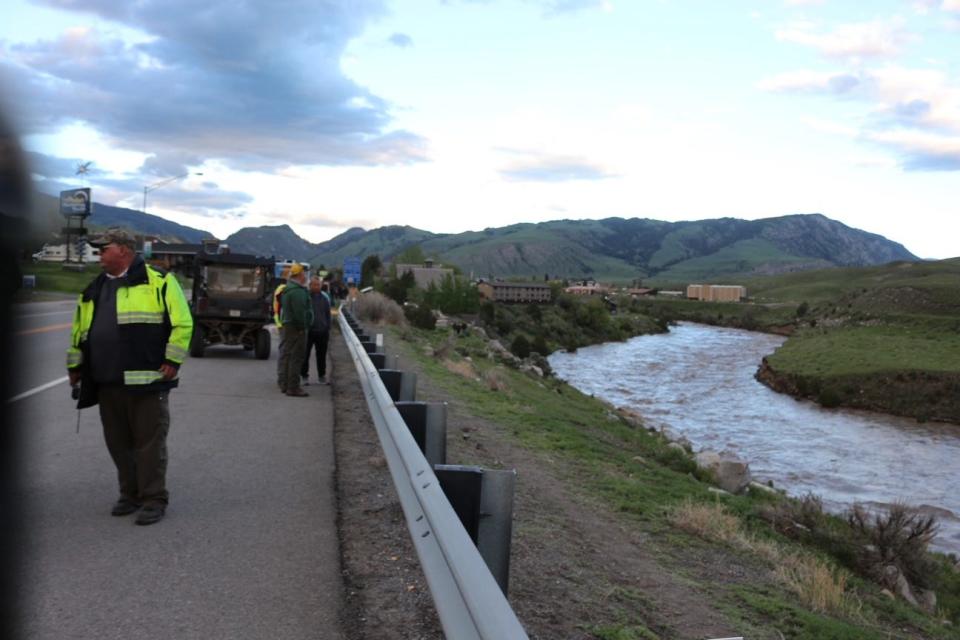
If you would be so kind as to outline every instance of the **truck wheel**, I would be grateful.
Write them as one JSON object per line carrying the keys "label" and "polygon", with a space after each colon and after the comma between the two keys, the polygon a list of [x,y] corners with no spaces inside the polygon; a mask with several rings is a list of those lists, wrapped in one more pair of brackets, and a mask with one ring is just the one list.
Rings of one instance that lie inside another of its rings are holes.
{"label": "truck wheel", "polygon": [[257,330],[255,348],[255,357],[264,360],[269,358],[271,349],[271,339],[269,331],[264,328]]}
{"label": "truck wheel", "polygon": [[202,358],[204,354],[205,343],[204,329],[200,326],[195,325],[193,331],[189,348],[190,356],[196,358]]}

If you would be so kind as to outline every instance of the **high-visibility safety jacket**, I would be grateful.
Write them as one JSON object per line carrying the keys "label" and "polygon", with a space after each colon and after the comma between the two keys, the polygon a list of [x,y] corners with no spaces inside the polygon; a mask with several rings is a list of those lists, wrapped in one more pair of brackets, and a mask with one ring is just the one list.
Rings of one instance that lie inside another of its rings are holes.
{"label": "high-visibility safety jacket", "polygon": [[286,283],[283,283],[277,286],[273,294],[273,316],[275,325],[278,329],[282,327],[281,309],[282,303],[282,295],[286,288]]}
{"label": "high-visibility safety jacket", "polygon": [[[174,388],[178,383],[178,377],[163,381],[160,366],[166,364],[178,369],[186,357],[193,328],[193,318],[179,282],[171,275],[146,264],[138,255],[129,267],[125,283],[116,291],[117,331],[124,346],[122,355],[125,387],[130,390],[156,391]],[[101,289],[108,277],[102,273],[80,295],[73,322],[70,346],[67,351],[67,368],[72,370],[82,366],[89,358],[88,335],[96,313]],[[96,403],[95,386],[84,367],[83,384],[94,388],[81,391],[81,404],[88,406]]]}

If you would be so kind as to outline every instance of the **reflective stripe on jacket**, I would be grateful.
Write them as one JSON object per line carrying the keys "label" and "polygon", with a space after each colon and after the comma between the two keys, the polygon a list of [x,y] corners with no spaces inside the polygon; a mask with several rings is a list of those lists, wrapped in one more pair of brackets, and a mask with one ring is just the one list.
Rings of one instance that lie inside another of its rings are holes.
{"label": "reflective stripe on jacket", "polygon": [[[127,387],[143,389],[168,389],[177,386],[177,378],[164,382],[159,371],[161,365],[168,364],[178,369],[187,355],[193,327],[193,319],[181,288],[175,277],[145,264],[142,258],[137,256],[129,267],[126,280],[116,292],[117,330],[124,345],[123,361],[124,383]],[[83,365],[89,333],[96,310],[101,288],[108,278],[102,273],[81,293],[74,316],[70,346],[67,351],[67,369],[75,369]]]}

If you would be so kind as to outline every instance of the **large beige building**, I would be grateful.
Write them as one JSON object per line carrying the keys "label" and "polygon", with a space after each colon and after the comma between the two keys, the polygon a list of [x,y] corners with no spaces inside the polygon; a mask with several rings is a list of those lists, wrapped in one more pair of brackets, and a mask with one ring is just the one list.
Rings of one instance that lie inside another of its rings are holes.
{"label": "large beige building", "polygon": [[747,296],[745,287],[737,285],[714,285],[692,284],[687,286],[687,298],[704,301],[725,302],[738,302]]}
{"label": "large beige building", "polygon": [[484,299],[497,302],[532,302],[536,303],[551,302],[551,289],[549,285],[537,283],[523,283],[491,282],[483,281],[478,283],[477,287],[480,294]]}
{"label": "large beige building", "polygon": [[409,272],[413,274],[416,286],[422,289],[427,289],[431,283],[438,287],[442,284],[443,279],[448,275],[453,275],[453,269],[434,264],[432,260],[428,260],[421,264],[407,264],[399,263],[395,265],[397,277],[402,277],[404,273]]}

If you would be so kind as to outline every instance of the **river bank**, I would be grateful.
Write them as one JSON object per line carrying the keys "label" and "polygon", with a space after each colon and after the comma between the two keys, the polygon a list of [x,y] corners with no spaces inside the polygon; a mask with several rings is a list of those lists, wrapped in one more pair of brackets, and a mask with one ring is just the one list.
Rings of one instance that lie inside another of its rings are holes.
{"label": "river bank", "polygon": [[827,408],[843,407],[883,413],[915,419],[920,422],[937,421],[960,425],[960,374],[943,372],[910,370],[829,376],[809,376],[775,369],[765,356],[756,373],[756,379],[773,390],[796,398],[813,401]]}
{"label": "river bank", "polygon": [[[691,638],[741,634],[752,638],[953,638],[938,620],[898,600],[890,600],[874,587],[832,563],[826,571],[845,582],[833,604],[822,612],[810,607],[800,582],[791,582],[777,569],[811,557],[808,549],[773,530],[759,514],[782,499],[767,493],[719,497],[700,479],[691,457],[656,434],[610,410],[608,405],[563,383],[516,364],[473,328],[459,334],[448,330],[425,331],[408,329],[387,329],[389,352],[396,348],[418,377],[418,398],[450,402],[449,462],[519,470],[513,567],[526,567],[511,580],[511,600],[532,638]],[[717,524],[718,529],[691,530],[693,521]],[[943,587],[944,611],[953,611],[948,587]],[[859,601],[855,615],[841,603]]]}

